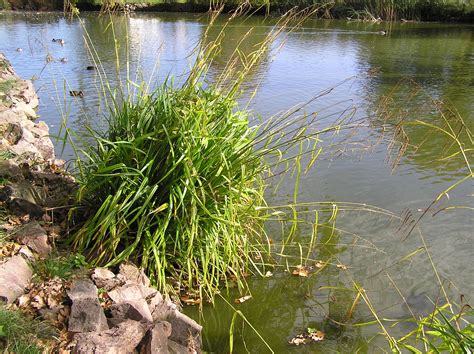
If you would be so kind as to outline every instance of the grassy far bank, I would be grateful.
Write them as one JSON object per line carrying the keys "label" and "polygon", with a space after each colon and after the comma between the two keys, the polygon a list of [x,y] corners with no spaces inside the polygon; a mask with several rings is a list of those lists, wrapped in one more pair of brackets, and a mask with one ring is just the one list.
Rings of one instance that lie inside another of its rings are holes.
{"label": "grassy far bank", "polygon": [[[275,14],[280,14],[294,7],[303,8],[313,6],[320,8],[315,15],[319,17],[374,21],[374,20],[393,21],[407,20],[428,21],[463,21],[470,22],[474,21],[474,5],[472,0],[252,0],[248,3],[262,14],[268,13]],[[52,10],[68,9],[74,6],[81,10],[97,10],[101,8],[119,8],[126,4],[139,5],[138,10],[157,11],[177,11],[206,12],[212,3],[206,0],[174,0],[170,1],[160,0],[67,0],[63,1],[59,0],[0,0],[0,9]],[[243,3],[241,0],[222,1],[228,11],[234,9]]]}

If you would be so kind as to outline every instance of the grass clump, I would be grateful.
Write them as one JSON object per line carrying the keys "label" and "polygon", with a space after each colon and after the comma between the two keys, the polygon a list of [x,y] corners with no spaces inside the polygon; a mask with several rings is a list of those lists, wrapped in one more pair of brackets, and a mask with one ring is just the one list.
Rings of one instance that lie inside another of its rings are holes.
{"label": "grass clump", "polygon": [[412,320],[416,324],[416,328],[398,341],[399,346],[414,353],[422,353],[422,351],[416,348],[416,343],[421,343],[425,352],[436,353],[442,352],[459,353],[471,353],[474,346],[474,326],[471,322],[474,313],[470,307],[466,305],[457,313],[452,312],[450,304],[446,304],[438,307],[429,315],[417,320]]}
{"label": "grass clump", "polygon": [[41,333],[41,324],[28,318],[22,313],[16,310],[10,310],[0,307],[0,350],[5,353],[16,353],[41,354],[45,350],[38,345],[38,337]]}
{"label": "grass clump", "polygon": [[87,254],[94,264],[113,265],[128,259],[143,267],[163,289],[167,275],[171,275],[191,288],[199,286],[209,293],[219,285],[220,280],[232,275],[239,277],[248,267],[249,255],[257,237],[263,233],[258,207],[264,204],[263,193],[264,185],[261,173],[266,169],[262,159],[254,154],[252,140],[254,131],[248,127],[248,113],[235,110],[236,104],[233,99],[220,94],[212,87],[188,86],[178,89],[165,85],[153,93],[141,95],[136,102],[127,101],[111,115],[107,133],[92,132],[98,145],[87,150],[87,162],[82,165],[79,198],[83,210],[91,213],[74,238],[74,244],[79,251]]}
{"label": "grass clump", "polygon": [[33,270],[36,278],[40,281],[45,281],[57,277],[61,279],[67,279],[71,278],[78,269],[88,264],[85,261],[84,256],[74,254],[67,257],[61,256],[53,256],[44,259],[38,260],[32,264]]}

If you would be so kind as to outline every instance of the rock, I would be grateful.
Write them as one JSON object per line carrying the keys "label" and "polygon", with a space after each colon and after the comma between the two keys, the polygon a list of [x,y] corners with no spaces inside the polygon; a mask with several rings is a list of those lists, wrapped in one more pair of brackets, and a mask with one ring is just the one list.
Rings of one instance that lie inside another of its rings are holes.
{"label": "rock", "polygon": [[92,332],[100,332],[108,329],[107,320],[99,301],[98,296],[97,287],[88,279],[75,281],[71,289],[67,291],[67,294],[72,301],[71,312],[69,319],[68,330],[73,333]]}
{"label": "rock", "polygon": [[15,255],[6,262],[0,265],[0,301],[11,303],[15,301],[20,295],[22,295],[26,287],[29,283],[32,277],[32,271],[28,264],[21,255]]}
{"label": "rock", "polygon": [[134,265],[125,263],[122,263],[119,268],[119,274],[116,276],[120,279],[124,280],[125,282],[129,282],[134,283],[145,286],[145,287],[149,287],[150,281],[143,271],[139,269]]}
{"label": "rock", "polygon": [[77,334],[73,337],[77,343],[72,353],[83,354],[97,353],[104,354],[125,354],[132,353],[142,340],[147,330],[147,326],[139,322],[131,320],[124,321],[117,326],[111,329],[98,333],[85,333]]}
{"label": "rock", "polygon": [[44,213],[43,208],[42,208],[36,204],[24,199],[20,198],[15,198],[12,200],[7,202],[7,206],[12,213],[18,216],[24,216],[25,214],[29,214],[30,218],[36,219],[40,219]]}
{"label": "rock", "polygon": [[162,295],[158,292],[150,301],[148,305],[151,313],[152,313],[153,321],[161,321],[166,320],[169,315],[174,311],[177,310],[176,305],[175,305],[169,301],[164,301]]}
{"label": "rock", "polygon": [[10,145],[14,145],[18,143],[22,137],[22,130],[21,126],[17,123],[13,123],[3,122],[1,123],[0,124],[0,134]]}
{"label": "rock", "polygon": [[195,353],[197,351],[190,351],[187,347],[177,343],[177,342],[170,340],[168,340],[168,353],[173,354],[189,354],[194,352]]}
{"label": "rock", "polygon": [[177,342],[177,343],[187,347],[193,347],[200,348],[202,343],[201,342],[201,334],[202,326],[201,326],[193,320],[180,312],[175,310],[168,315],[167,320],[172,326],[172,332],[170,336],[170,339]]}
{"label": "rock", "polygon": [[48,242],[48,237],[46,231],[40,226],[38,222],[34,221],[25,225],[16,232],[15,232],[13,236],[16,241],[20,243],[29,247],[29,248],[42,256],[46,256],[50,254],[52,249]]}
{"label": "rock", "polygon": [[122,281],[116,278],[114,273],[109,270],[105,268],[96,268],[92,274],[91,276],[97,287],[107,289],[105,290],[109,291],[115,288],[120,285],[122,285]]}
{"label": "rock", "polygon": [[111,305],[109,308],[111,316],[108,321],[113,326],[115,326],[122,322],[126,321],[128,319],[141,322],[150,322],[149,319],[145,318],[144,317],[141,310],[141,306],[135,306],[138,304],[135,302],[125,302],[127,303],[115,304]]}
{"label": "rock", "polygon": [[75,281],[71,287],[67,292],[68,297],[73,301],[80,299],[84,299],[97,298],[98,294],[97,287],[88,279],[81,279]]}
{"label": "rock", "polygon": [[168,338],[171,334],[172,328],[170,323],[165,321],[161,321],[156,323],[155,323],[153,327],[148,331],[144,341],[145,341],[145,354],[168,354]]}
{"label": "rock", "polygon": [[14,193],[14,189],[10,186],[8,185],[4,185],[6,186],[0,186],[0,200],[1,202],[5,202],[8,201],[13,194]]}
{"label": "rock", "polygon": [[17,181],[22,179],[23,177],[22,172],[19,166],[14,162],[10,160],[2,160],[4,161],[0,161],[0,177],[6,178],[11,181]]}
{"label": "rock", "polygon": [[113,302],[118,305],[123,304],[128,304],[140,313],[143,321],[152,322],[153,318],[150,311],[147,302],[143,296],[139,285],[133,284],[126,284],[109,292],[108,295]]}

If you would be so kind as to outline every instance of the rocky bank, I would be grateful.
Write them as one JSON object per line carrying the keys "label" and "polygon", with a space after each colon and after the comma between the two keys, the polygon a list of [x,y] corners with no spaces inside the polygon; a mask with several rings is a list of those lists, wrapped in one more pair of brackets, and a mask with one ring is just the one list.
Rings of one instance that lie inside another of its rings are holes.
{"label": "rocky bank", "polygon": [[66,227],[65,218],[76,187],[74,179],[63,170],[64,162],[55,158],[54,147],[48,135],[48,126],[37,119],[36,109],[39,103],[33,84],[30,80],[20,80],[5,57],[0,52],[0,302],[20,310],[32,317],[46,322],[58,330],[56,342],[51,348],[51,352],[98,353],[199,353],[201,345],[201,326],[180,312],[177,306],[151,286],[149,280],[143,272],[132,264],[123,264],[115,270],[100,268],[82,271],[71,279],[54,278],[33,282],[34,264],[51,257],[56,239],[61,237]]}

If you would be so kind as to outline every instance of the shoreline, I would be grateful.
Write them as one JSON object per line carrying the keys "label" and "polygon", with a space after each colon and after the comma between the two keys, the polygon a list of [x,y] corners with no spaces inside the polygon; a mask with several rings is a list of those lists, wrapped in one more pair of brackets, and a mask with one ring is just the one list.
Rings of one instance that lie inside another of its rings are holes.
{"label": "shoreline", "polygon": [[[419,18],[401,18],[393,20],[386,20],[379,17],[371,19],[353,17],[357,11],[346,7],[336,7],[329,12],[322,14],[316,15],[311,19],[330,20],[345,20],[357,22],[377,23],[384,22],[407,23],[445,23],[474,24],[474,8],[460,14],[458,9],[451,9],[452,13],[447,14],[443,14],[444,9],[440,8],[434,10],[440,13],[424,15]],[[111,11],[128,14],[136,12],[151,13],[198,13],[203,14],[209,12],[209,4],[203,4],[184,2],[152,3],[129,1],[122,5],[118,5]],[[51,6],[32,8],[28,5],[21,7],[8,8],[3,5],[0,0],[0,14],[5,13],[19,13],[28,14],[51,13],[64,13],[62,6]],[[264,6],[256,7],[251,16],[261,16],[278,17],[294,7],[282,6],[277,5],[269,8]],[[77,3],[77,9],[81,12],[101,12],[102,5],[86,3]],[[226,5],[222,13],[229,13],[236,9],[236,6],[230,5]],[[304,9],[306,6],[296,6]]]}

